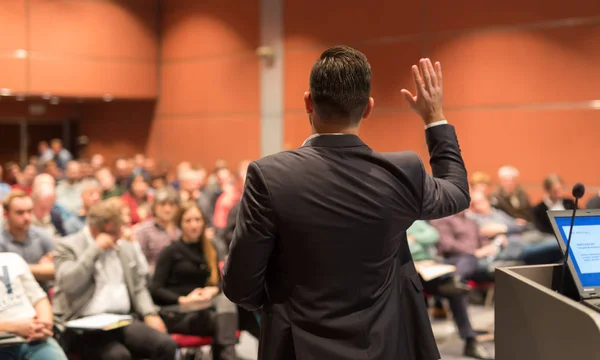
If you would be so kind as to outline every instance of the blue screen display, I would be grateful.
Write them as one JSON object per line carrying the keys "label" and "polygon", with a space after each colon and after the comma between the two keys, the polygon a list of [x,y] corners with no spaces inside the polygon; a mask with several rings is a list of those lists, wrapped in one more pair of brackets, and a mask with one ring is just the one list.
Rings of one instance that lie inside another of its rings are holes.
{"label": "blue screen display", "polygon": [[[600,286],[600,216],[576,216],[572,234],[569,256],[573,263],[583,288]],[[562,236],[561,240],[566,246],[571,222],[571,217],[556,217],[555,220],[558,228]]]}

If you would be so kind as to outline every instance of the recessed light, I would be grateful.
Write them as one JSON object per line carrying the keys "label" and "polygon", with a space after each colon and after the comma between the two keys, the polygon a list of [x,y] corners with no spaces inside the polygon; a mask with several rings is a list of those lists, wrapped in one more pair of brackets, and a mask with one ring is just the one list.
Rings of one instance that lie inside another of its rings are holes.
{"label": "recessed light", "polygon": [[110,102],[113,101],[114,97],[110,94],[106,94],[103,96],[103,100],[106,102]]}
{"label": "recessed light", "polygon": [[50,104],[55,105],[59,104],[60,100],[58,97],[55,96],[50,99]]}
{"label": "recessed light", "polygon": [[19,101],[24,101],[25,99],[25,95],[23,94],[17,94],[16,96],[16,100]]}
{"label": "recessed light", "polygon": [[10,89],[6,88],[0,88],[0,96],[9,96],[13,93],[12,92]]}
{"label": "recessed light", "polygon": [[28,53],[27,50],[23,49],[17,49],[19,50],[15,50],[15,57],[18,58],[22,59],[27,57]]}
{"label": "recessed light", "polygon": [[43,93],[42,96],[43,99],[48,100],[52,98],[52,95],[49,93]]}
{"label": "recessed light", "polygon": [[592,100],[594,101],[590,101],[590,107],[594,109],[600,109],[600,100]]}

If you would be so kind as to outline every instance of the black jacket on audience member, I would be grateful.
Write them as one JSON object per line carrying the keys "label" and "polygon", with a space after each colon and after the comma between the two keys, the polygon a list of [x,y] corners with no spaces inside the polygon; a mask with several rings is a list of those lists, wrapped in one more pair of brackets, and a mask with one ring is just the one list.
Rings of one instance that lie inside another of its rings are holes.
{"label": "black jacket on audience member", "polygon": [[[544,233],[549,234],[554,234],[554,232],[549,218],[547,212],[549,209],[545,202],[541,201],[539,204],[532,208],[533,222],[537,229]],[[575,208],[575,204],[573,200],[569,199],[562,199],[565,210],[572,210]]]}
{"label": "black jacket on audience member", "polygon": [[259,344],[259,360],[297,359],[358,360],[431,360],[440,358],[423,298],[421,282],[412,261],[406,237],[406,229],[417,219],[432,219],[451,215],[466,209],[469,204],[468,182],[454,127],[440,124],[425,130],[434,177],[427,174],[417,154],[410,152],[377,154],[354,135],[322,135],[309,138],[301,148],[268,156],[250,164],[237,223],[224,271],[223,291],[234,302],[250,310],[261,308],[261,338]]}
{"label": "black jacket on audience member", "polygon": [[200,243],[194,243],[188,244],[180,240],[172,243],[161,251],[158,259],[150,288],[151,294],[154,301],[158,306],[172,305],[177,304],[180,296],[185,296],[195,289],[205,287],[207,281],[210,276],[210,271],[203,253],[202,246]]}

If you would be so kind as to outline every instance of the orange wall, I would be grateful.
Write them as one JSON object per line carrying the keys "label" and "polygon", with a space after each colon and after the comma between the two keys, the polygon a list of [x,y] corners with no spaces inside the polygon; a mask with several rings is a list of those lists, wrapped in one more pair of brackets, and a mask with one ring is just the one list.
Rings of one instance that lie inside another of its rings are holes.
{"label": "orange wall", "polygon": [[147,100],[138,100],[136,101],[119,101],[108,103],[97,102],[95,103],[83,104],[80,111],[81,119],[79,123],[79,133],[89,138],[89,144],[82,155],[88,157],[96,153],[104,154],[106,161],[111,162],[118,156],[132,156],[137,153],[146,153],[148,141],[152,127],[152,119],[155,108],[155,101]]}
{"label": "orange wall", "polygon": [[12,89],[13,93],[48,94],[60,96],[100,97],[108,93],[117,98],[155,98],[157,90],[157,0],[105,0],[101,1],[81,0],[4,0],[0,9],[2,28],[0,34],[0,87]]}
{"label": "orange wall", "polygon": [[223,157],[232,164],[246,158],[256,158],[259,154],[259,63],[254,51],[258,45],[259,25],[258,0],[241,1],[225,0],[219,1],[167,0],[163,3],[162,28],[161,81],[160,98],[155,119],[152,126],[148,149],[151,155],[173,162],[184,160],[199,162],[210,168],[216,158]]}
{"label": "orange wall", "polygon": [[[521,169],[522,180],[536,199],[541,195],[540,184],[546,173],[555,172],[562,174],[567,182],[582,181],[589,185],[600,185],[600,170],[589,161],[600,151],[596,138],[600,131],[600,111],[589,106],[589,101],[599,99],[600,69],[600,2],[596,0],[552,1],[541,3],[514,0],[498,1],[463,0],[458,2],[442,0],[403,2],[378,0],[368,3],[359,0],[305,1],[287,0],[285,11],[285,130],[285,142],[288,147],[298,147],[309,133],[308,121],[303,111],[302,94],[307,89],[310,67],[324,49],[339,42],[354,46],[367,54],[373,69],[372,93],[376,106],[372,117],[364,121],[362,136],[375,150],[388,151],[412,149],[427,157],[421,121],[407,107],[399,91],[404,87],[413,89],[409,66],[425,56],[441,61],[444,71],[446,117],[457,127],[468,171],[482,170],[494,175],[499,165],[512,164]],[[322,14],[332,14],[325,20],[306,21],[313,17],[315,7]],[[584,165],[571,159],[583,159]]]}

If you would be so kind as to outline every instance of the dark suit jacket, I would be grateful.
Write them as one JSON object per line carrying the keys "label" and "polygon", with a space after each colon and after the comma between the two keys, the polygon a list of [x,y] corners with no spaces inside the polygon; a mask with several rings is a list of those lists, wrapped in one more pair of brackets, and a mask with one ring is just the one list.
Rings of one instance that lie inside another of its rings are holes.
{"label": "dark suit jacket", "polygon": [[[544,233],[549,234],[554,234],[554,232],[549,218],[547,214],[548,207],[544,201],[542,201],[532,209],[533,222],[537,229]],[[572,210],[575,208],[575,204],[573,200],[569,199],[563,199],[563,205],[566,210]]]}
{"label": "dark suit jacket", "polygon": [[234,302],[249,310],[262,308],[259,359],[396,360],[427,360],[440,358],[423,299],[421,283],[411,258],[405,231],[416,219],[433,219],[457,213],[467,208],[470,200],[466,173],[454,129],[451,125],[441,125],[426,130],[434,177],[427,174],[418,155],[413,152],[378,154],[353,135],[324,135],[312,138],[299,149],[269,156],[250,164],[235,231],[224,273],[224,292]]}
{"label": "dark suit jacket", "polygon": [[239,212],[240,206],[240,201],[238,201],[230,210],[228,214],[227,219],[226,225],[222,232],[222,237],[228,249],[230,245],[233,238],[233,233],[235,229],[237,217]]}

